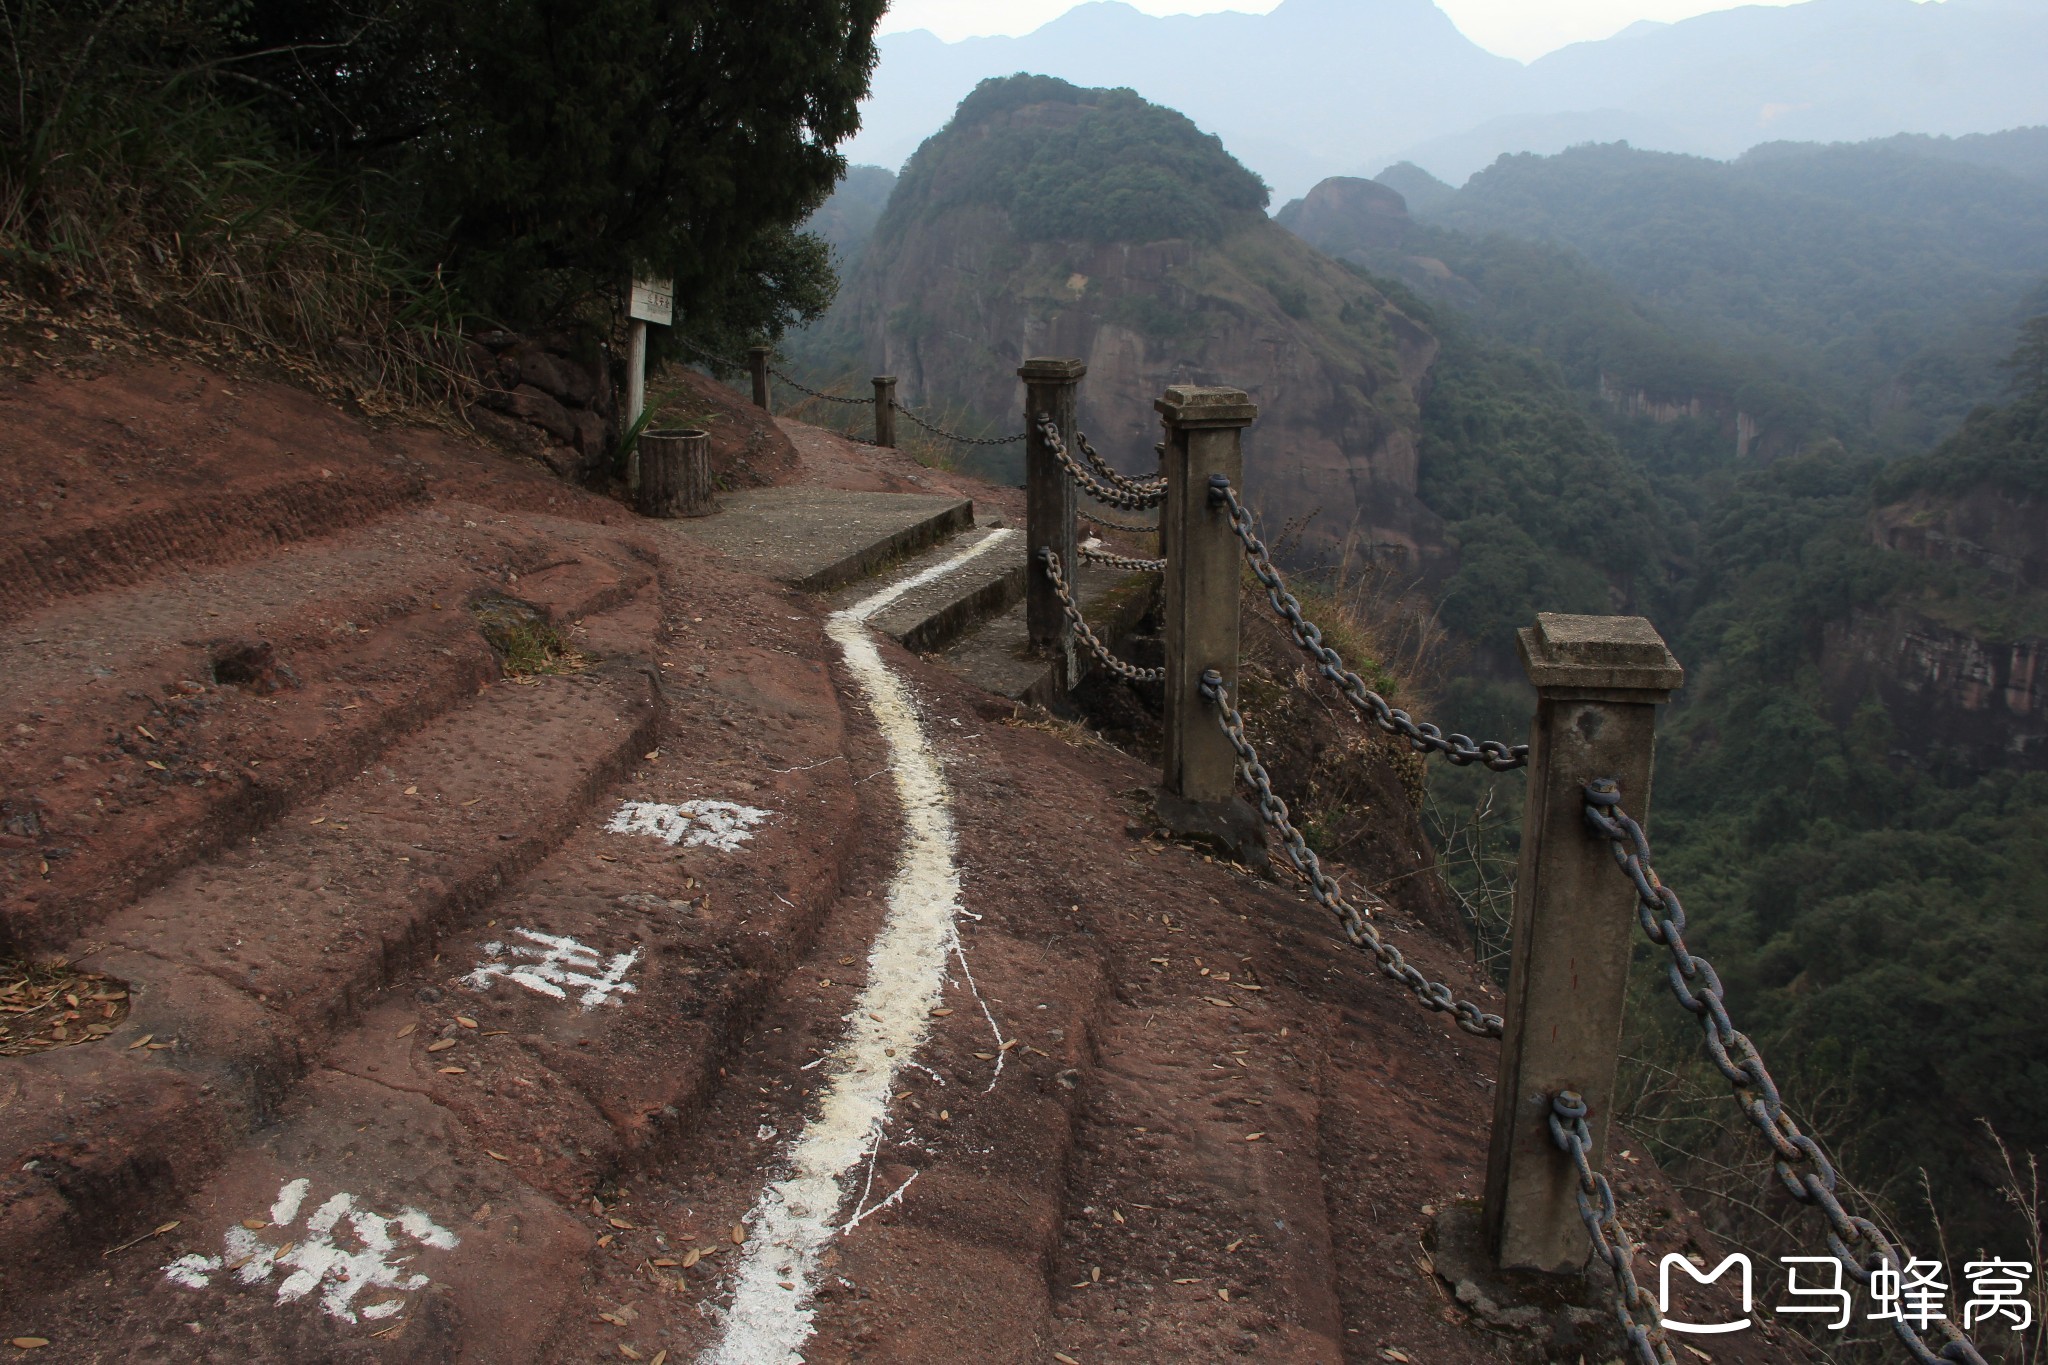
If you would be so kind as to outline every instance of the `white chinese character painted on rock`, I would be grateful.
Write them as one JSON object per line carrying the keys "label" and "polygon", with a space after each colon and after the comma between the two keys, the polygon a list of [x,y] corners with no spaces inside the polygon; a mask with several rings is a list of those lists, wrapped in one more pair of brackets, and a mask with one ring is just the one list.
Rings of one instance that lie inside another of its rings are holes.
{"label": "white chinese character painted on rock", "polygon": [[[332,1195],[306,1218],[303,1230],[291,1238],[311,1184],[302,1177],[283,1186],[269,1213],[272,1230],[291,1239],[274,1244],[258,1231],[237,1224],[225,1230],[223,1256],[189,1254],[162,1268],[167,1279],[193,1290],[208,1288],[216,1275],[231,1274],[243,1285],[266,1284],[282,1270],[287,1272],[275,1295],[279,1304],[296,1302],[319,1290],[321,1307],[330,1315],[347,1322],[387,1319],[403,1310],[406,1297],[430,1283],[428,1275],[406,1270],[417,1248],[453,1250],[460,1239],[417,1208],[407,1208],[392,1218],[356,1206],[355,1197],[345,1192]],[[399,1255],[401,1237],[414,1246]],[[368,1293],[374,1301],[358,1305],[357,1300]]]}
{"label": "white chinese character painted on rock", "polygon": [[752,837],[752,829],[767,820],[773,812],[718,800],[695,800],[674,804],[639,801],[624,801],[604,829],[610,833],[648,835],[673,846],[680,843],[687,847],[705,846],[730,852]]}
{"label": "white chinese character painted on rock", "polygon": [[624,978],[641,953],[638,948],[604,960],[596,950],[572,938],[521,928],[513,931],[520,943],[487,942],[483,948],[492,959],[512,959],[485,961],[462,980],[475,991],[486,990],[500,977],[552,998],[565,1001],[570,990],[579,991],[578,1001],[585,1012],[601,1004],[620,1005],[619,995],[637,993],[637,988]]}

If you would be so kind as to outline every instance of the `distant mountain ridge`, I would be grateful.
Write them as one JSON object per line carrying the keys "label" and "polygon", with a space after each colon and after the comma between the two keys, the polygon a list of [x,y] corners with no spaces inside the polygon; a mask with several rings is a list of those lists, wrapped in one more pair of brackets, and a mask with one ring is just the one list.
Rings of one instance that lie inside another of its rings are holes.
{"label": "distant mountain ridge", "polygon": [[897,167],[981,79],[1019,72],[1052,74],[1085,86],[1126,86],[1211,130],[1284,201],[1332,174],[1369,174],[1404,158],[1455,184],[1508,151],[1554,152],[1579,142],[1628,140],[1638,146],[1727,158],[1767,140],[1851,141],[1909,133],[1959,136],[2048,123],[2048,6],[2024,0],[1813,0],[1789,6],[1745,6],[1670,24],[1638,24],[1604,41],[1574,44],[1526,65],[1488,53],[1466,38],[1431,0],[1286,0],[1266,16],[1230,12],[1154,19],[1117,0],[1095,0],[1024,36],[981,38],[948,44],[923,31],[888,35],[851,160]]}

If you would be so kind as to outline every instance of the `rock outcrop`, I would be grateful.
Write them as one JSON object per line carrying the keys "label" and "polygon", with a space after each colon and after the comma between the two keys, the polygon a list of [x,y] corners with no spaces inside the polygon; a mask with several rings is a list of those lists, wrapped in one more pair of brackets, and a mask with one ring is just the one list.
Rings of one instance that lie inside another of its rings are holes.
{"label": "rock outcrop", "polygon": [[1935,565],[1955,566],[1978,582],[1972,592],[1899,599],[1883,608],[1859,610],[1825,632],[1821,668],[1842,716],[1874,694],[1891,715],[1899,751],[1921,760],[1976,773],[1999,768],[2048,769],[2048,522],[2038,501],[1985,485],[1953,497],[1924,492],[1873,513],[1870,533],[1878,545]]}
{"label": "rock outcrop", "polygon": [[[1151,403],[1171,383],[1225,384],[1246,389],[1262,410],[1247,438],[1247,483],[1271,530],[1287,529],[1297,557],[1361,553],[1415,564],[1441,554],[1439,521],[1416,497],[1419,405],[1438,346],[1435,337],[1356,273],[1321,254],[1256,211],[1221,213],[1221,227],[1180,236],[1055,238],[1032,234],[1011,209],[977,184],[1100,113],[1058,97],[961,118],[921,149],[817,341],[843,360],[897,375],[902,401],[952,411],[962,405],[1011,431],[1021,422],[1016,368],[1028,355],[1077,355],[1090,367],[1081,389],[1080,422],[1107,458],[1134,473],[1151,469],[1160,429]],[[1127,148],[1126,163],[1143,172],[1146,147]],[[1212,155],[1242,175],[1217,144]]]}

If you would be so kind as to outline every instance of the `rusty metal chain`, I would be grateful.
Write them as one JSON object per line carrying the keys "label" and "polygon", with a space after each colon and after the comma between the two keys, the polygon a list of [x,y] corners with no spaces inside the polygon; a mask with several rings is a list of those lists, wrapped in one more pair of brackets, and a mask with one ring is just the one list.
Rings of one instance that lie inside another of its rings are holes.
{"label": "rusty metal chain", "polygon": [[1088,549],[1084,547],[1076,551],[1083,560],[1107,566],[1141,572],[1163,571],[1167,561],[1162,558],[1143,558],[1126,556],[1106,551]]}
{"label": "rusty metal chain", "polygon": [[1530,746],[1493,740],[1475,741],[1462,733],[1444,734],[1436,725],[1416,720],[1366,686],[1360,677],[1346,667],[1340,655],[1323,641],[1321,628],[1306,619],[1297,599],[1288,591],[1267,547],[1253,528],[1251,518],[1225,475],[1213,474],[1208,482],[1211,505],[1226,508],[1233,528],[1274,610],[1285,619],[1298,646],[1317,662],[1319,672],[1336,684],[1351,704],[1382,731],[1404,737],[1416,752],[1437,752],[1458,767],[1480,762],[1495,772],[1525,767]]}
{"label": "rusty metal chain", "polygon": [[850,406],[873,406],[877,400],[872,397],[847,397],[825,393],[809,386],[795,379],[773,366],[769,366],[767,372],[812,398],[832,403]]}
{"label": "rusty metal chain", "polygon": [[943,439],[960,444],[979,446],[998,446],[1016,443],[1027,439],[1028,432],[997,438],[978,438],[961,435],[943,429],[923,419],[910,409],[892,401],[894,410],[928,432]]}
{"label": "rusty metal chain", "polygon": [[[1634,1266],[1637,1247],[1619,1217],[1614,1192],[1606,1177],[1590,1165],[1592,1141],[1584,1099],[1575,1092],[1566,1089],[1553,1096],[1549,1127],[1553,1142],[1574,1161],[1578,1178],[1575,1193],[1580,1215],[1598,1258],[1605,1264],[1613,1280],[1615,1310],[1618,1323],[1641,1365],[1677,1365],[1661,1326],[1662,1314],[1655,1298],[1635,1279]],[[1635,1317],[1638,1310],[1650,1320],[1647,1327]]]}
{"label": "rusty metal chain", "polygon": [[1085,434],[1076,430],[1076,442],[1083,456],[1094,471],[1112,486],[1136,495],[1145,496],[1156,494],[1163,495],[1167,480],[1163,475],[1147,479],[1137,479],[1121,474],[1110,466],[1094,449]]}
{"label": "rusty metal chain", "polygon": [[[1639,823],[1622,811],[1619,784],[1611,779],[1598,779],[1585,785],[1585,815],[1590,835],[1608,840],[1616,863],[1635,888],[1638,918],[1648,938],[1669,951],[1668,981],[1678,1002],[1701,1021],[1705,1051],[1730,1084],[1738,1107],[1772,1149],[1773,1170],[1792,1199],[1821,1212],[1827,1223],[1826,1246],[1853,1279],[1867,1286],[1877,1268],[1899,1271],[1908,1259],[1871,1220],[1848,1214],[1835,1194],[1838,1175],[1820,1145],[1802,1131],[1784,1106],[1777,1087],[1752,1041],[1734,1026],[1726,1008],[1722,984],[1708,960],[1690,951],[1682,938],[1687,919],[1678,895],[1655,874],[1648,839]],[[1938,1353],[1902,1318],[1892,1320],[1893,1329],[1917,1365],[1985,1365],[1975,1345],[1949,1322],[1941,1323],[1947,1339]]]}
{"label": "rusty metal chain", "polygon": [[1038,429],[1048,448],[1080,490],[1098,502],[1131,511],[1142,511],[1163,504],[1164,488],[1152,492],[1132,493],[1099,481],[1078,463],[1068,451],[1056,425],[1049,414],[1040,414]]}
{"label": "rusty metal chain", "polygon": [[[768,373],[810,396],[825,401],[848,405],[873,405],[874,398],[847,398],[824,393],[808,386],[771,365],[767,369]],[[703,359],[720,366],[737,370],[748,369],[747,364],[710,350],[678,333],[673,338],[686,349]]]}
{"label": "rusty metal chain", "polygon": [[1077,517],[1103,529],[1136,534],[1156,534],[1160,528],[1156,525],[1124,523],[1109,520],[1092,514],[1084,510],[1077,509]]}
{"label": "rusty metal chain", "polygon": [[1059,557],[1050,547],[1041,547],[1037,552],[1076,635],[1102,664],[1117,675],[1133,682],[1157,682],[1163,680],[1164,668],[1141,668],[1116,657],[1095,634],[1087,623],[1064,577]]}
{"label": "rusty metal chain", "polygon": [[1271,779],[1245,733],[1242,717],[1231,705],[1222,674],[1212,669],[1204,672],[1199,683],[1201,696],[1214,707],[1218,723],[1237,754],[1239,770],[1257,793],[1260,812],[1266,823],[1279,835],[1291,862],[1308,880],[1315,899],[1334,915],[1348,940],[1374,954],[1383,973],[1406,985],[1426,1008],[1453,1014],[1459,1027],[1478,1036],[1502,1037],[1502,1017],[1482,1011],[1477,1005],[1457,998],[1446,983],[1433,981],[1408,962],[1398,949],[1383,939],[1371,914],[1371,904],[1385,905],[1369,891],[1362,894],[1368,905],[1356,905],[1345,896],[1342,887],[1322,869],[1318,858],[1292,823],[1286,803],[1274,791]]}
{"label": "rusty metal chain", "polygon": [[687,350],[716,365],[741,371],[746,368],[745,362],[737,361],[701,346],[680,333],[672,333],[673,339]]}

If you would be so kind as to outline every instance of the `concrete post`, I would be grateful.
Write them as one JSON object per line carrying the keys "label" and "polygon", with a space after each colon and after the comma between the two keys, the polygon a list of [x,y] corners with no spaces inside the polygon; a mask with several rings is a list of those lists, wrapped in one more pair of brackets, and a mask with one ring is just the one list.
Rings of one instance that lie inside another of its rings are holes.
{"label": "concrete post", "polygon": [[767,346],[752,346],[748,352],[754,405],[764,410],[772,410],[768,368],[772,349]]}
{"label": "concrete post", "polygon": [[1077,450],[1076,431],[1077,384],[1086,374],[1086,364],[1079,359],[1039,357],[1027,360],[1018,372],[1025,384],[1027,528],[1028,581],[1026,611],[1030,644],[1060,660],[1062,691],[1075,681],[1065,673],[1070,631],[1066,615],[1053,590],[1047,571],[1037,558],[1038,549],[1049,546],[1057,555],[1069,586],[1078,586],[1075,513],[1076,489],[1038,430],[1041,415],[1050,415],[1070,452]]}
{"label": "concrete post", "polygon": [[894,448],[896,444],[895,420],[895,390],[898,379],[894,376],[875,376],[873,380],[875,403],[875,443],[881,447]]}
{"label": "concrete post", "polygon": [[1171,386],[1155,404],[1167,426],[1164,459],[1166,490],[1160,525],[1160,550],[1164,558],[1165,729],[1162,783],[1167,794],[1198,805],[1219,807],[1233,800],[1235,753],[1198,692],[1204,669],[1220,670],[1235,699],[1239,664],[1239,589],[1244,555],[1224,509],[1209,501],[1209,476],[1223,474],[1242,494],[1242,435],[1258,410],[1241,389]]}
{"label": "concrete post", "polygon": [[1584,784],[1598,777],[1618,778],[1631,815],[1648,820],[1656,707],[1683,682],[1683,671],[1651,624],[1641,617],[1596,617],[1539,613],[1536,626],[1519,631],[1518,645],[1527,675],[1538,691],[1513,918],[1513,946],[1483,1216],[1486,1239],[1501,1268],[1563,1273],[1581,1268],[1591,1249],[1575,1204],[1575,1169],[1549,1135],[1550,1098],[1559,1090],[1576,1090],[1588,1104],[1595,1167],[1603,1164],[1614,1089],[1628,965],[1636,927],[1631,887],[1617,871],[1607,842],[1589,837],[1584,817]]}

